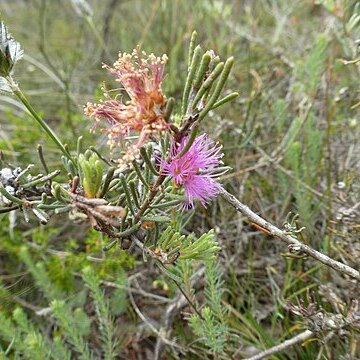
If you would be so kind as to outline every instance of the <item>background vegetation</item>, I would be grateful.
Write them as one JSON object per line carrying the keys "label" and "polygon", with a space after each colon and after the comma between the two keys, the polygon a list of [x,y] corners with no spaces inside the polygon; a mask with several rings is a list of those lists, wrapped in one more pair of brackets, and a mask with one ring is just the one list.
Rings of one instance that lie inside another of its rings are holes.
{"label": "background vegetation", "polygon": [[[180,100],[186,75],[187,49],[192,30],[198,31],[203,48],[210,48],[223,57],[234,55],[235,63],[227,89],[241,93],[235,101],[212,113],[203,129],[224,144],[225,163],[234,169],[221,180],[225,187],[262,216],[281,227],[290,211],[299,214],[297,225],[305,228],[298,236],[303,242],[356,268],[360,267],[359,194],[360,189],[359,69],[357,60],[360,31],[360,10],[357,1],[326,0],[320,1],[249,1],[111,0],[82,2],[73,0],[5,0],[0,3],[1,17],[27,54],[17,68],[17,78],[27,95],[65,142],[72,144],[82,134],[85,142],[107,153],[106,139],[89,133],[92,123],[83,116],[82,105],[100,98],[102,81],[113,81],[101,68],[102,63],[112,64],[119,51],[130,51],[138,44],[149,53],[169,55],[164,93]],[[86,224],[77,224],[59,215],[46,226],[38,226],[36,218],[25,224],[20,214],[0,215],[0,357],[36,359],[105,358],[143,359],[164,358],[244,358],[285,340],[308,326],[304,319],[291,313],[288,304],[302,300],[306,306],[316,303],[324,312],[343,313],[360,294],[358,283],[302,256],[288,254],[288,249],[250,224],[219,198],[207,209],[198,208],[185,228],[200,234],[214,227],[221,249],[219,265],[209,263],[204,276],[199,275],[193,286],[197,304],[205,321],[201,322],[190,306],[183,304],[177,313],[171,308],[179,296],[171,281],[136,250],[114,249],[105,256],[102,250],[103,238]],[[34,126],[15,98],[0,94],[0,147],[3,158],[18,167],[38,162],[35,145],[42,143],[49,166],[59,167],[57,151],[45,138],[41,130]],[[349,331],[339,336],[326,336],[319,340],[312,338],[272,358],[277,359],[356,359],[360,351],[359,333]]]}

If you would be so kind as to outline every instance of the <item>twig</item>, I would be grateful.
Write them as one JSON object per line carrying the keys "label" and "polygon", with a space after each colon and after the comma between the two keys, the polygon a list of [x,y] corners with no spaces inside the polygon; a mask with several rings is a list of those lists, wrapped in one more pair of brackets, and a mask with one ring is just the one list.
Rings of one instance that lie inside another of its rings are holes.
{"label": "twig", "polygon": [[140,220],[142,216],[149,207],[157,194],[159,190],[159,188],[165,179],[167,177],[163,175],[160,175],[157,180],[156,184],[152,187],[150,188],[147,196],[144,202],[139,210],[134,217],[134,223],[136,223]]}
{"label": "twig", "polygon": [[[320,318],[318,316],[319,321],[315,326],[310,324],[315,320],[311,320],[311,315],[306,315],[304,312],[303,316],[308,317],[308,320],[311,330],[309,329],[290,339],[286,340],[280,344],[243,360],[260,360],[266,358],[271,355],[278,353],[292,346],[302,342],[317,334],[322,335],[322,343],[324,344],[338,331],[347,327],[353,327],[355,330],[360,328],[360,310],[358,301],[353,301],[349,311],[346,317],[342,316],[339,314],[326,314]],[[293,312],[296,313],[299,309],[299,307],[295,306]]]}
{"label": "twig", "polygon": [[181,311],[181,309],[187,305],[187,299],[180,293],[174,298],[174,302],[169,305],[166,309],[164,316],[165,318],[163,326],[160,328],[159,332],[162,336],[157,338],[154,355],[154,360],[160,359],[164,349],[163,337],[168,338],[171,332],[172,324],[177,313]]}
{"label": "twig", "polygon": [[130,287],[128,292],[129,298],[134,310],[139,317],[143,322],[145,324],[149,327],[149,329],[159,337],[161,337],[162,341],[167,344],[177,348],[180,350],[182,350],[181,346],[174,342],[166,338],[156,329],[155,324],[154,326],[151,320],[150,320],[144,315],[142,313],[138,307],[136,303],[132,294],[131,287]]}
{"label": "twig", "polygon": [[13,206],[4,208],[0,208],[0,214],[6,213],[11,211],[19,209],[20,207],[19,205],[15,205]]}
{"label": "twig", "polygon": [[249,358],[243,359],[246,360],[260,360],[268,357],[271,355],[276,354],[290,347],[299,343],[303,342],[308,339],[314,334],[313,332],[309,330],[305,330],[305,331],[292,338],[287,340],[282,343],[264,351],[256,355]]}
{"label": "twig", "polygon": [[[54,249],[49,248],[45,248],[32,242],[26,242],[26,244],[30,247],[34,249],[42,252],[44,251],[61,259],[63,259],[72,254],[70,252],[62,251]],[[90,256],[89,255],[85,257],[88,261],[97,263],[104,262],[106,259]]]}
{"label": "twig", "polygon": [[[173,279],[174,283],[178,287],[179,291],[178,295],[175,297],[174,302],[169,305],[165,313],[165,317],[164,324],[157,333],[158,337],[155,349],[154,359],[160,359],[163,350],[164,344],[168,344],[165,340],[170,334],[170,329],[177,313],[185,306],[189,304],[198,315],[201,318],[203,318],[201,314],[183,289],[182,289],[180,284]],[[131,236],[132,242],[136,244],[141,250],[149,255],[157,261],[159,261],[154,255],[151,250],[146,247],[136,236]],[[206,268],[201,268],[196,274],[196,279],[202,276]],[[196,281],[193,278],[192,282]]]}
{"label": "twig", "polygon": [[355,279],[360,280],[360,273],[352,267],[337,261],[319,252],[307,245],[302,243],[292,236],[289,235],[284,231],[273,225],[256,214],[247,206],[242,203],[231,194],[226,191],[227,190],[222,189],[221,194],[226,201],[233,206],[236,210],[244,215],[252,222],[267,230],[271,235],[276,237],[295,248],[303,252],[324,264],[344,274],[346,274]]}
{"label": "twig", "polygon": [[180,284],[175,280],[173,278],[173,281],[181,293],[187,301],[188,303],[195,312],[199,317],[201,320],[205,320],[204,319],[202,315],[196,307],[195,305],[186,293],[182,288]]}
{"label": "twig", "polygon": [[[164,318],[163,323],[159,331],[165,338],[169,338],[171,334],[172,326],[176,316],[180,312],[182,308],[189,304],[189,298],[185,297],[182,289],[178,285],[179,291],[178,295],[174,298],[172,303],[168,305],[164,314]],[[154,357],[155,360],[161,359],[164,348],[165,343],[163,342],[162,337],[158,337],[155,348]],[[199,279],[203,275],[205,271],[205,267],[201,267],[195,274],[192,280],[192,284]]]}

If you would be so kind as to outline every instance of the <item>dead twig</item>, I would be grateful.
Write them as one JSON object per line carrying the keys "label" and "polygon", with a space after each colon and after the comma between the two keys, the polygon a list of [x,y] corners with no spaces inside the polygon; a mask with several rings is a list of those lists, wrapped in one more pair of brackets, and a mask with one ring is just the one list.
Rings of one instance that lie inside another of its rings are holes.
{"label": "dead twig", "polygon": [[161,338],[164,343],[174,347],[180,350],[181,351],[183,350],[181,346],[170,340],[166,338],[162,332],[157,329],[152,320],[148,319],[140,310],[136,303],[134,298],[132,294],[131,287],[129,287],[128,296],[129,294],[129,299],[135,312],[145,325],[155,334],[159,337],[161,337]]}
{"label": "dead twig", "polygon": [[313,336],[314,334],[313,332],[309,330],[305,330],[305,331],[299,334],[292,338],[287,340],[282,343],[264,351],[256,355],[249,358],[243,359],[246,360],[259,360],[264,359],[270,356],[271,355],[281,352],[286,349],[299,343],[301,343]]}
{"label": "dead twig", "polygon": [[360,280],[360,272],[349,266],[333,259],[321,253],[307,245],[302,243],[292,236],[262,218],[255,213],[247,206],[242,203],[234,196],[222,188],[221,194],[225,200],[239,212],[246,216],[251,222],[267,230],[268,234],[278,238],[284,242],[294,250],[303,252],[315,259],[341,273],[346,274],[355,279]]}
{"label": "dead twig", "polygon": [[359,330],[360,324],[360,309],[358,301],[354,301],[351,306],[349,313],[346,317],[340,314],[320,314],[314,306],[314,304],[306,308],[302,305],[298,306],[291,305],[290,310],[294,313],[308,318],[310,328],[290,339],[286,340],[280,344],[259,353],[258,354],[243,360],[260,360],[283,351],[290,347],[303,342],[310,338],[319,334],[322,338],[323,343],[329,340],[338,331],[347,327],[353,327]]}

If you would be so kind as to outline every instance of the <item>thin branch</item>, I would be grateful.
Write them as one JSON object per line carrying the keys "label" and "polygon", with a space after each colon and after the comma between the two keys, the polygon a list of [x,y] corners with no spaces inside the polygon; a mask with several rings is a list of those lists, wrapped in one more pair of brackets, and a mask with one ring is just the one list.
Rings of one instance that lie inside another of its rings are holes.
{"label": "thin branch", "polygon": [[165,319],[163,324],[159,331],[160,335],[161,333],[163,337],[158,336],[156,344],[154,354],[154,359],[156,360],[161,359],[165,344],[162,338],[169,338],[171,334],[171,330],[173,322],[175,317],[181,310],[181,309],[187,305],[187,301],[183,294],[179,293],[173,300],[175,300],[166,308],[165,315]]}
{"label": "thin branch", "polygon": [[[181,286],[176,283],[179,289],[179,291],[176,297],[174,297],[172,303],[168,305],[164,314],[163,319],[162,325],[159,331],[163,334],[165,338],[169,338],[171,334],[172,328],[173,323],[176,317],[181,311],[185,306],[191,303],[181,288]],[[155,360],[161,359],[164,349],[164,343],[161,337],[158,337],[155,348],[154,357]],[[195,274],[191,281],[192,284],[198,281],[203,275],[205,271],[205,267],[201,267]],[[199,316],[202,317],[201,313]],[[198,312],[195,307],[196,312]]]}
{"label": "thin branch", "polygon": [[[48,248],[45,249],[41,246],[35,243],[31,242],[26,242],[26,244],[30,247],[34,249],[42,252],[45,251],[50,254],[56,256],[61,259],[63,259],[71,254],[70,252],[62,251],[54,249]],[[86,256],[86,259],[91,262],[95,262],[98,263],[103,262],[107,259],[105,259],[91,256],[87,255],[89,256]]]}
{"label": "thin branch", "polygon": [[153,322],[144,315],[142,313],[136,303],[132,294],[131,287],[129,287],[128,295],[133,308],[136,313],[143,322],[145,324],[149,327],[149,329],[159,337],[161,337],[162,341],[166,344],[174,347],[180,350],[182,350],[181,346],[174,342],[164,337],[164,336],[153,324]]}
{"label": "thin branch", "polygon": [[21,207],[18,205],[14,205],[14,206],[2,208],[0,208],[0,214],[7,213],[11,211],[19,209]]}
{"label": "thin branch", "polygon": [[[347,327],[358,329],[360,328],[360,310],[358,301],[354,301],[351,305],[350,309],[346,317],[342,316],[339,314],[326,314],[315,327],[312,326],[310,331],[309,329],[290,339],[286,340],[280,344],[259,353],[258,354],[243,360],[259,360],[267,358],[271,355],[278,353],[292,346],[305,341],[313,336],[317,334],[321,334],[322,343],[324,344],[338,331]],[[307,315],[309,321],[310,320],[311,316]]]}
{"label": "thin branch", "polygon": [[252,222],[267,230],[268,234],[278,238],[283,241],[288,245],[293,247],[293,248],[303,252],[324,264],[344,274],[346,274],[355,279],[360,280],[360,273],[352,267],[337,261],[319,252],[307,245],[302,243],[295,238],[284,231],[273,225],[253,212],[250,208],[242,203],[234,196],[222,188],[221,194],[226,201],[233,206],[236,210],[244,215]]}
{"label": "thin branch", "polygon": [[311,337],[314,333],[309,330],[307,330],[303,332],[292,338],[287,340],[282,343],[264,351],[256,355],[249,358],[243,359],[246,360],[260,360],[268,357],[271,355],[276,354],[286,349],[299,343],[303,342]]}

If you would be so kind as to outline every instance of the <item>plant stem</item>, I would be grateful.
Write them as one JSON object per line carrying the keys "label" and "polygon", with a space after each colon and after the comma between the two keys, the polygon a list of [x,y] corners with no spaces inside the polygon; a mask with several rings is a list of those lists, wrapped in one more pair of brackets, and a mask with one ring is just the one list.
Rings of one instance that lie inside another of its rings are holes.
{"label": "plant stem", "polygon": [[149,192],[146,199],[141,207],[134,217],[134,223],[137,223],[141,218],[145,211],[148,209],[159,190],[160,185],[162,184],[166,177],[167,176],[161,175],[160,175],[157,180],[156,184],[152,187],[149,190]]}
{"label": "plant stem", "polygon": [[249,358],[244,359],[247,360],[259,360],[267,358],[272,355],[281,352],[286,349],[299,343],[303,342],[315,334],[313,332],[309,330],[305,330],[305,331],[292,338],[287,340],[280,344],[264,351],[256,355]]}
{"label": "plant stem", "polygon": [[273,236],[278,238],[284,242],[289,246],[293,246],[303,252],[324,264],[344,274],[346,274],[355,279],[360,280],[360,272],[349,266],[333,259],[321,253],[307,245],[302,243],[292,236],[270,223],[253,212],[250,208],[239,201],[236,197],[229,193],[223,188],[221,192],[222,197],[238,211],[247,217],[252,222],[267,230],[268,233]]}
{"label": "plant stem", "polygon": [[188,303],[193,309],[197,315],[198,315],[200,319],[204,321],[204,317],[202,315],[196,307],[195,305],[187,294],[182,288],[181,286],[176,280],[172,279],[175,284],[183,296],[184,296]]}
{"label": "plant stem", "polygon": [[55,133],[45,122],[38,114],[27,99],[23,92],[21,91],[19,87],[13,79],[12,77],[8,77],[7,79],[12,90],[14,95],[20,100],[35,120],[43,129],[55,144],[68,159],[75,165],[74,161],[71,156],[69,152]]}

